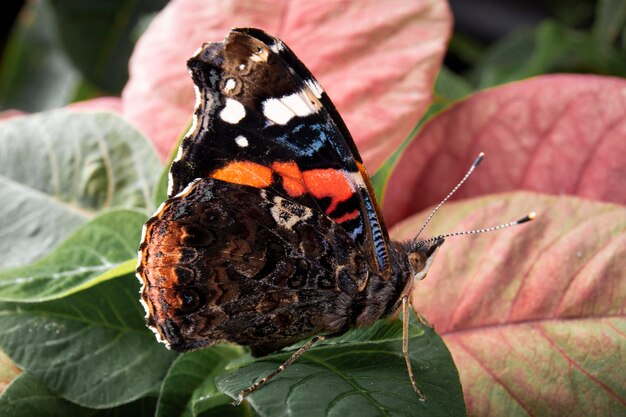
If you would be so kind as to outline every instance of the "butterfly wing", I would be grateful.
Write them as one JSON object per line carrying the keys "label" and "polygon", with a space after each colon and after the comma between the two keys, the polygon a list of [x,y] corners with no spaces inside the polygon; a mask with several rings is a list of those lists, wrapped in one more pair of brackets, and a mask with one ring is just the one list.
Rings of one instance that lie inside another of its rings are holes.
{"label": "butterfly wing", "polygon": [[308,70],[281,41],[257,29],[233,29],[224,41],[205,45],[187,62],[198,93],[193,126],[181,145],[177,159],[172,163],[169,196],[176,195],[196,178],[212,178],[269,190],[325,214],[347,231],[361,251],[373,262],[375,269],[384,275],[390,271],[388,253],[389,239],[367,174],[353,140],[331,101]]}
{"label": "butterfly wing", "polygon": [[167,200],[155,216],[146,223],[137,274],[143,283],[142,296],[148,315],[148,323],[158,336],[175,350],[185,351],[225,340],[266,350],[275,350],[293,343],[310,335],[342,331],[352,324],[354,303],[357,294],[367,280],[369,266],[346,231],[320,212],[283,197],[270,190],[205,178],[193,182],[176,196]]}

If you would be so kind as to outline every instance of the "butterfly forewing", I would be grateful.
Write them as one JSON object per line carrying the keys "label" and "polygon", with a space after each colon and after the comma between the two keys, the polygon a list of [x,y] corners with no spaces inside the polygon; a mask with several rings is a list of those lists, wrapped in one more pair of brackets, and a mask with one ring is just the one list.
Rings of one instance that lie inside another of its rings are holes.
{"label": "butterfly forewing", "polygon": [[364,167],[353,140],[330,100],[314,77],[289,49],[279,40],[257,29],[234,29],[224,41],[205,45],[188,63],[198,94],[194,125],[183,142],[177,160],[173,163],[170,196],[174,196],[195,179],[208,177],[269,190],[322,213],[346,230],[358,247],[380,272],[389,271],[388,248],[389,240]]}

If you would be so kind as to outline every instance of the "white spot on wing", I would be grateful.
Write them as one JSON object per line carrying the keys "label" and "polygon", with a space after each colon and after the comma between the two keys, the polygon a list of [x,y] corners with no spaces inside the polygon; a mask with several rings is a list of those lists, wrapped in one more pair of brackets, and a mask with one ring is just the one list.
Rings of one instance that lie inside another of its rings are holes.
{"label": "white spot on wing", "polygon": [[273,204],[271,211],[272,216],[278,225],[290,229],[297,223],[306,220],[312,216],[312,211],[308,208],[295,203],[278,196],[273,198]]}
{"label": "white spot on wing", "polygon": [[224,121],[228,123],[235,124],[245,117],[246,113],[244,106],[238,101],[230,98],[226,99],[226,103],[225,107],[221,110],[220,114],[220,118]]}
{"label": "white spot on wing", "polygon": [[235,140],[236,144],[240,147],[247,147],[249,143],[248,142],[247,138],[241,135],[240,135],[235,138]]}
{"label": "white spot on wing", "polygon": [[277,40],[275,40],[275,41],[270,47],[271,50],[276,53],[280,53],[279,52],[284,50],[285,49],[284,45],[281,41]]}
{"label": "white spot on wing", "polygon": [[278,99],[274,98],[270,98],[263,102],[263,112],[266,118],[273,122],[277,124],[283,125],[287,123],[290,119],[294,117],[295,115],[289,108]]}
{"label": "white spot on wing", "polygon": [[324,91],[317,81],[313,79],[308,79],[310,80],[305,80],[305,83],[317,98],[320,99]]}
{"label": "white spot on wing", "polygon": [[269,98],[263,102],[263,115],[269,120],[277,124],[284,125],[295,116],[303,117],[317,112],[321,107],[321,103],[311,96],[307,88],[300,91],[280,98]]}
{"label": "white spot on wing", "polygon": [[[173,181],[173,177],[171,171],[168,174],[168,182],[167,193],[168,197],[173,191],[174,184]],[[180,147],[179,150],[180,152]]]}
{"label": "white spot on wing", "polygon": [[233,79],[231,78],[226,81],[224,89],[227,92],[229,92],[233,90],[236,86],[236,81]]}
{"label": "white spot on wing", "polygon": [[[352,177],[353,184],[354,183],[358,188],[366,189],[367,188],[364,181],[360,171],[356,171],[358,172],[352,172],[348,174]],[[346,174],[345,170],[344,172],[344,176]]]}

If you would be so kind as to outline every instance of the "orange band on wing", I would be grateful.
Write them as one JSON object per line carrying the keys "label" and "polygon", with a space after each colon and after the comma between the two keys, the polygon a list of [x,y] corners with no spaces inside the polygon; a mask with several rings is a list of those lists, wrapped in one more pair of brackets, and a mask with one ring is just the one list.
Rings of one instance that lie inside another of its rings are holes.
{"label": "orange band on wing", "polygon": [[235,161],[213,172],[211,176],[212,178],[232,183],[251,186],[259,188],[265,188],[272,184],[272,169],[256,163],[248,161]]}
{"label": "orange band on wing", "polygon": [[305,171],[302,174],[306,187],[314,197],[320,199],[326,197],[331,197],[331,202],[325,213],[329,216],[336,208],[339,203],[348,199],[354,194],[354,190],[352,184],[346,176],[345,172],[335,169],[317,169],[313,170]]}
{"label": "orange band on wing", "polygon": [[272,165],[272,169],[282,177],[283,182],[283,187],[288,194],[292,197],[297,197],[303,195],[306,191],[303,180],[302,173],[295,162],[291,161],[292,162],[274,162]]}

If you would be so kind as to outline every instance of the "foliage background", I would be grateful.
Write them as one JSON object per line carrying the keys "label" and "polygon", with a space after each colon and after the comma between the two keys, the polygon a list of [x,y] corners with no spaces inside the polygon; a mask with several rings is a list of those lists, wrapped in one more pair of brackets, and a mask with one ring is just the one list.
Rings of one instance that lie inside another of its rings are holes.
{"label": "foliage background", "polygon": [[[623,358],[626,354],[624,250],[625,236],[626,120],[626,4],[622,1],[456,1],[450,2],[456,24],[433,93],[402,123],[418,124],[398,149],[406,133],[377,146],[374,124],[358,123],[353,132],[374,174],[374,182],[395,238],[410,238],[424,216],[417,214],[443,197],[479,151],[486,151],[489,159],[472,180],[429,226],[433,233],[480,227],[536,209],[542,216],[533,226],[499,235],[449,243],[426,281],[413,293],[413,305],[431,321],[449,348],[459,370],[468,415],[618,415],[626,406]],[[229,381],[222,369],[236,367],[243,350],[231,346],[176,357],[156,344],[143,325],[135,288],[118,279],[133,270],[140,225],[158,204],[162,164],[189,114],[187,96],[171,98],[183,102],[177,122],[168,122],[166,140],[150,134],[150,129],[163,130],[157,121],[126,114],[140,131],[112,114],[45,113],[21,119],[13,116],[64,107],[77,111],[93,109],[125,113],[119,97],[125,89],[125,104],[132,103],[128,68],[135,44],[167,1],[111,1],[43,0],[6,3],[0,74],[0,117],[8,119],[0,128],[0,195],[2,199],[0,297],[0,346],[9,356],[0,356],[0,409],[11,415],[175,415],[279,415],[290,410],[273,408],[291,387],[277,385],[264,397],[253,397],[250,407],[231,408],[225,395],[275,364],[259,362],[243,367],[237,378]],[[310,357],[311,362],[378,346],[397,351],[398,329],[381,324],[374,329],[348,336],[344,346],[324,346]],[[412,343],[421,359],[440,348],[438,335],[414,323]],[[444,355],[438,372],[442,390],[456,388]],[[431,59],[420,88],[431,90],[440,58]],[[68,189],[45,189],[48,172],[61,173],[57,184],[74,184]],[[141,97],[134,109],[154,111],[164,106]],[[340,89],[333,97],[349,123],[354,115],[343,110],[344,96]],[[394,409],[395,403],[387,407],[401,415],[413,415],[418,406]],[[443,415],[463,415],[462,405],[438,411]],[[353,357],[339,367],[359,371]],[[141,132],[146,132],[159,152],[158,157]],[[484,194],[513,191],[508,194],[475,198]],[[365,100],[360,113],[372,111]],[[305,376],[316,373],[302,364]],[[348,411],[365,413],[359,404]],[[345,69],[338,75],[358,77]],[[103,172],[115,174],[102,182]],[[307,399],[294,403],[301,410]],[[420,371],[430,372],[422,360]]]}

